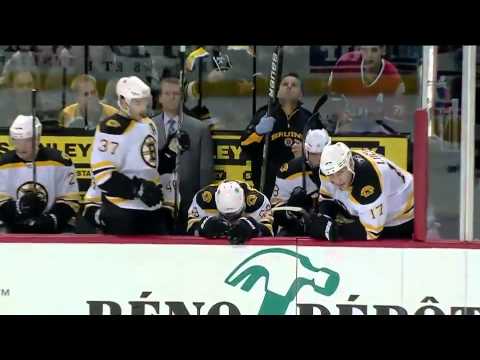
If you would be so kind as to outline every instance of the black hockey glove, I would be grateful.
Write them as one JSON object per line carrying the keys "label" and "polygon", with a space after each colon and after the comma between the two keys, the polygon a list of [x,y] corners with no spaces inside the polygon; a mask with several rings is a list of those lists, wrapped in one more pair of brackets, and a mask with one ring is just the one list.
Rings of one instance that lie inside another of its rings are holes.
{"label": "black hockey glove", "polygon": [[226,236],[230,228],[230,224],[224,219],[218,216],[210,216],[202,218],[200,224],[199,235],[209,238],[214,238]]}
{"label": "black hockey glove", "polygon": [[307,226],[307,234],[312,237],[318,239],[326,239],[330,241],[334,241],[337,240],[337,226],[335,222],[332,218],[327,215],[317,214],[312,217]]}
{"label": "black hockey glove", "polygon": [[260,232],[259,225],[256,220],[251,217],[241,217],[236,224],[234,224],[229,232],[228,236],[230,243],[235,245],[238,244],[242,244],[253,237],[257,237]]}
{"label": "black hockey glove", "polygon": [[140,178],[135,177],[132,179],[134,186],[134,191],[135,197],[139,198],[143,202],[148,206],[151,207],[158,204],[163,201],[163,197],[162,186],[161,184],[157,185],[150,181],[145,180]]}
{"label": "black hockey glove", "polygon": [[190,149],[191,145],[189,134],[182,130],[180,130],[175,133],[170,135],[167,140],[167,148],[172,152],[176,154],[180,153],[181,154],[186,151]]}
{"label": "black hockey glove", "polygon": [[25,220],[21,222],[15,224],[12,228],[13,231],[19,233],[19,232],[28,233],[58,233],[58,224],[56,216],[53,214],[43,214],[43,215],[30,219]]}
{"label": "black hockey glove", "polygon": [[294,188],[289,199],[287,203],[287,206],[291,206],[300,207],[307,210],[312,207],[312,198],[307,195],[306,190],[299,186]]}
{"label": "black hockey glove", "polygon": [[27,192],[16,201],[16,209],[18,214],[24,218],[28,218],[40,216],[46,207],[46,202],[42,199],[38,193],[31,191],[33,192]]}

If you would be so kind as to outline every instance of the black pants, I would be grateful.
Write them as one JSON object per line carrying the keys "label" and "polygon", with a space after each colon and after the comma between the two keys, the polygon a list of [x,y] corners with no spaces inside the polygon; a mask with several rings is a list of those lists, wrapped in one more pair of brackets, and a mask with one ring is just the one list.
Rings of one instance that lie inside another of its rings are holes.
{"label": "black pants", "polygon": [[378,239],[412,239],[414,226],[413,225],[415,220],[411,220],[401,225],[390,227],[384,227]]}
{"label": "black pants", "polygon": [[173,222],[169,210],[161,208],[161,209],[151,211],[143,210],[123,209],[109,202],[104,199],[102,206],[102,218],[105,223],[104,234],[125,235],[135,235],[156,234],[160,235],[167,234],[172,232]]}

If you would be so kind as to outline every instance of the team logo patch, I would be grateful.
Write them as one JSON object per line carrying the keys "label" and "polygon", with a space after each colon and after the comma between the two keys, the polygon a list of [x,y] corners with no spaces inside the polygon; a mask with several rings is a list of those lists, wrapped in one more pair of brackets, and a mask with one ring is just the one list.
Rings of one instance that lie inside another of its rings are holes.
{"label": "team logo patch", "polygon": [[293,143],[293,140],[290,138],[285,138],[284,143],[287,147],[291,147]]}
{"label": "team logo patch", "polygon": [[202,194],[202,200],[206,203],[210,203],[212,200],[212,195],[210,191],[204,191]]}
{"label": "team logo patch", "polygon": [[147,136],[146,136],[141,147],[141,154],[142,158],[147,165],[153,168],[156,168],[157,162],[157,150],[156,141],[154,137],[150,135],[149,135]]}
{"label": "team logo patch", "polygon": [[246,202],[248,206],[253,206],[255,204],[257,200],[257,196],[254,194],[252,194],[247,196]]}
{"label": "team logo patch", "polygon": [[39,197],[45,205],[45,207],[48,203],[48,192],[46,188],[41,184],[37,182],[37,183],[32,182],[34,181],[28,181],[19,186],[16,192],[16,198],[18,199],[25,195],[26,194],[32,192],[36,192]]}
{"label": "team logo patch", "polygon": [[117,120],[113,119],[109,119],[106,123],[107,126],[115,128],[121,127],[120,121],[119,123]]}
{"label": "team logo patch", "polygon": [[288,169],[288,163],[284,163],[280,168],[280,172],[286,172]]}
{"label": "team logo patch", "polygon": [[360,194],[361,196],[366,198],[372,195],[374,192],[375,191],[373,186],[369,185],[362,187]]}

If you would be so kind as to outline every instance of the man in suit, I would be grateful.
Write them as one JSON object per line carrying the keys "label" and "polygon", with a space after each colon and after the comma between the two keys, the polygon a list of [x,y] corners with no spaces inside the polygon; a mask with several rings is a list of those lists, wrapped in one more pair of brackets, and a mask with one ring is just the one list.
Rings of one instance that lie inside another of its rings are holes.
{"label": "man in suit", "polygon": [[[197,191],[211,183],[214,179],[213,146],[212,138],[207,125],[196,119],[184,114],[180,130],[188,134],[190,141],[190,148],[180,156],[180,163],[178,173],[179,181],[180,205],[179,218],[177,221],[177,228],[179,233],[184,233],[186,228],[188,209]],[[163,147],[170,135],[179,130],[179,114],[182,96],[179,80],[176,78],[164,78],[160,83],[159,103],[161,107],[162,112],[152,119],[157,127],[158,131],[158,141],[159,149]]]}

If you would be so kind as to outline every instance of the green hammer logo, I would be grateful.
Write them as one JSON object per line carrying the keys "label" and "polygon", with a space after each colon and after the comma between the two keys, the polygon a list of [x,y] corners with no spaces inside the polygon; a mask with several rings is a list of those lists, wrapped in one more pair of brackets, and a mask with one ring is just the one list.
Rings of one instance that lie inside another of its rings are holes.
{"label": "green hammer logo", "polygon": [[[272,248],[259,251],[247,258],[242,262],[229,274],[225,280],[226,283],[234,287],[244,281],[240,288],[244,291],[249,292],[253,287],[261,278],[265,278],[265,294],[258,315],[282,315],[286,313],[288,307],[302,287],[309,285],[317,293],[327,296],[332,295],[338,287],[340,277],[338,273],[327,268],[318,268],[313,265],[308,257],[302,255],[290,250],[278,248]],[[297,262],[297,266],[301,266],[312,275],[309,278],[296,276],[295,279],[291,280],[290,285],[286,291],[280,292],[281,285],[278,283],[285,283],[280,279],[275,279],[267,268],[268,264],[275,260],[275,264],[282,266],[282,261],[287,267],[292,260],[292,256]]]}

